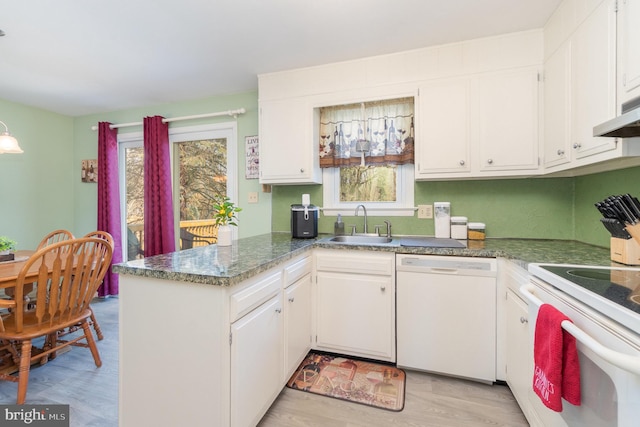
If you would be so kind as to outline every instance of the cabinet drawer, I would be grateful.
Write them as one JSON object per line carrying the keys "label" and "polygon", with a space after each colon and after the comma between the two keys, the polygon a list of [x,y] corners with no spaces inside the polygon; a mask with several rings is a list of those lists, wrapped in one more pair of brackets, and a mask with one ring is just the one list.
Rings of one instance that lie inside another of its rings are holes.
{"label": "cabinet drawer", "polygon": [[376,252],[354,251],[328,251],[316,253],[316,269],[319,271],[325,271],[340,272],[390,276],[394,274],[395,268],[395,259],[393,254]]}
{"label": "cabinet drawer", "polygon": [[233,322],[242,317],[253,309],[279,292],[282,282],[282,272],[279,270],[258,277],[249,281],[248,285],[241,290],[234,293],[230,296],[230,322]]}
{"label": "cabinet drawer", "polygon": [[312,261],[310,256],[307,256],[285,267],[284,288],[288,287],[305,275],[310,273],[312,268]]}

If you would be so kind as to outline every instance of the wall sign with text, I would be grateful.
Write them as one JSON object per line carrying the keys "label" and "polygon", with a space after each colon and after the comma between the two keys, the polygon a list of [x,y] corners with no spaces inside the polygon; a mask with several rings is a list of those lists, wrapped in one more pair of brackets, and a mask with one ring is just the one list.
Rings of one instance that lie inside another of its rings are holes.
{"label": "wall sign with text", "polygon": [[245,138],[246,162],[246,168],[245,179],[259,179],[259,145],[258,136],[249,136]]}

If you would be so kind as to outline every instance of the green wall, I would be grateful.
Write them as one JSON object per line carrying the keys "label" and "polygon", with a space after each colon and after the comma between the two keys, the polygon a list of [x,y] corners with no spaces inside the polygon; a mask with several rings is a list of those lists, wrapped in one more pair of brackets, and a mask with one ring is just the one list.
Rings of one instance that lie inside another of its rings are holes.
{"label": "green wall", "polygon": [[602,200],[608,196],[613,195],[629,193],[634,196],[640,198],[640,166],[631,168],[580,177],[575,178],[576,195],[575,200],[575,239],[600,246],[610,246],[610,235],[600,223],[601,215],[594,206],[595,203]]}
{"label": "green wall", "polygon": [[[574,239],[573,209],[574,183],[573,178],[558,178],[550,179],[539,178],[533,179],[479,180],[471,181],[415,182],[415,204],[432,204],[436,201],[451,201],[452,215],[468,217],[469,221],[486,223],[488,237],[506,237]],[[273,231],[290,231],[290,205],[300,203],[302,193],[309,193],[313,204],[322,206],[322,186],[279,186],[273,188]],[[393,235],[419,234],[434,235],[434,219],[417,219],[417,215],[413,217],[390,217]],[[324,217],[321,213],[319,224],[319,233],[332,233],[335,217]],[[361,227],[363,217],[345,216],[345,224],[356,224]],[[382,220],[387,218],[373,218],[368,224],[383,224]]]}
{"label": "green wall", "polygon": [[[34,248],[45,234],[55,229],[64,228],[72,230],[74,226],[73,155],[74,143],[72,118],[47,111],[0,99],[0,118],[8,127],[11,134],[16,137],[24,153],[20,154],[0,154],[0,235],[9,236],[18,242],[18,249]],[[0,132],[4,132],[4,127],[0,126]]]}

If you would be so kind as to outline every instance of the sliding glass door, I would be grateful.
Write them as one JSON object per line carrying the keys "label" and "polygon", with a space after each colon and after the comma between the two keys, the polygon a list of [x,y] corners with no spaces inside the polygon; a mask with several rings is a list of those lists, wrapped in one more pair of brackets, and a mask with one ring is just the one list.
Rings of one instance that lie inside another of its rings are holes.
{"label": "sliding glass door", "polygon": [[[226,195],[237,201],[237,131],[235,122],[226,124],[170,128],[169,134],[170,141],[173,145],[172,162],[174,214],[177,240],[175,248],[186,249],[215,243],[217,231],[214,225],[212,206],[215,200]],[[123,256],[126,261],[144,257],[144,194],[142,133],[126,133],[119,135],[121,196],[123,235],[128,237],[123,243]]]}

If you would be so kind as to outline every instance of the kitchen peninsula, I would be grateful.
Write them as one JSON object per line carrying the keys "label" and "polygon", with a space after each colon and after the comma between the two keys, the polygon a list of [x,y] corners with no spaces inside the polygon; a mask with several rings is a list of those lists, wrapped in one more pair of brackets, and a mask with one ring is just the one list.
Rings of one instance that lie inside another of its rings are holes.
{"label": "kitchen peninsula", "polygon": [[[381,254],[409,254],[499,258],[511,261],[523,268],[530,262],[575,263],[602,265],[610,264],[608,249],[571,241],[515,239],[490,239],[474,243],[471,248],[458,249],[392,246],[344,245],[328,243],[325,239],[291,239],[290,233],[273,233],[238,240],[230,247],[209,246],[128,262],[113,267],[120,276],[120,425],[251,425],[257,422],[277,396],[294,368],[309,349],[313,266],[312,255],[315,248],[363,252],[367,256]],[[300,327],[308,329],[300,342],[297,331]]]}

